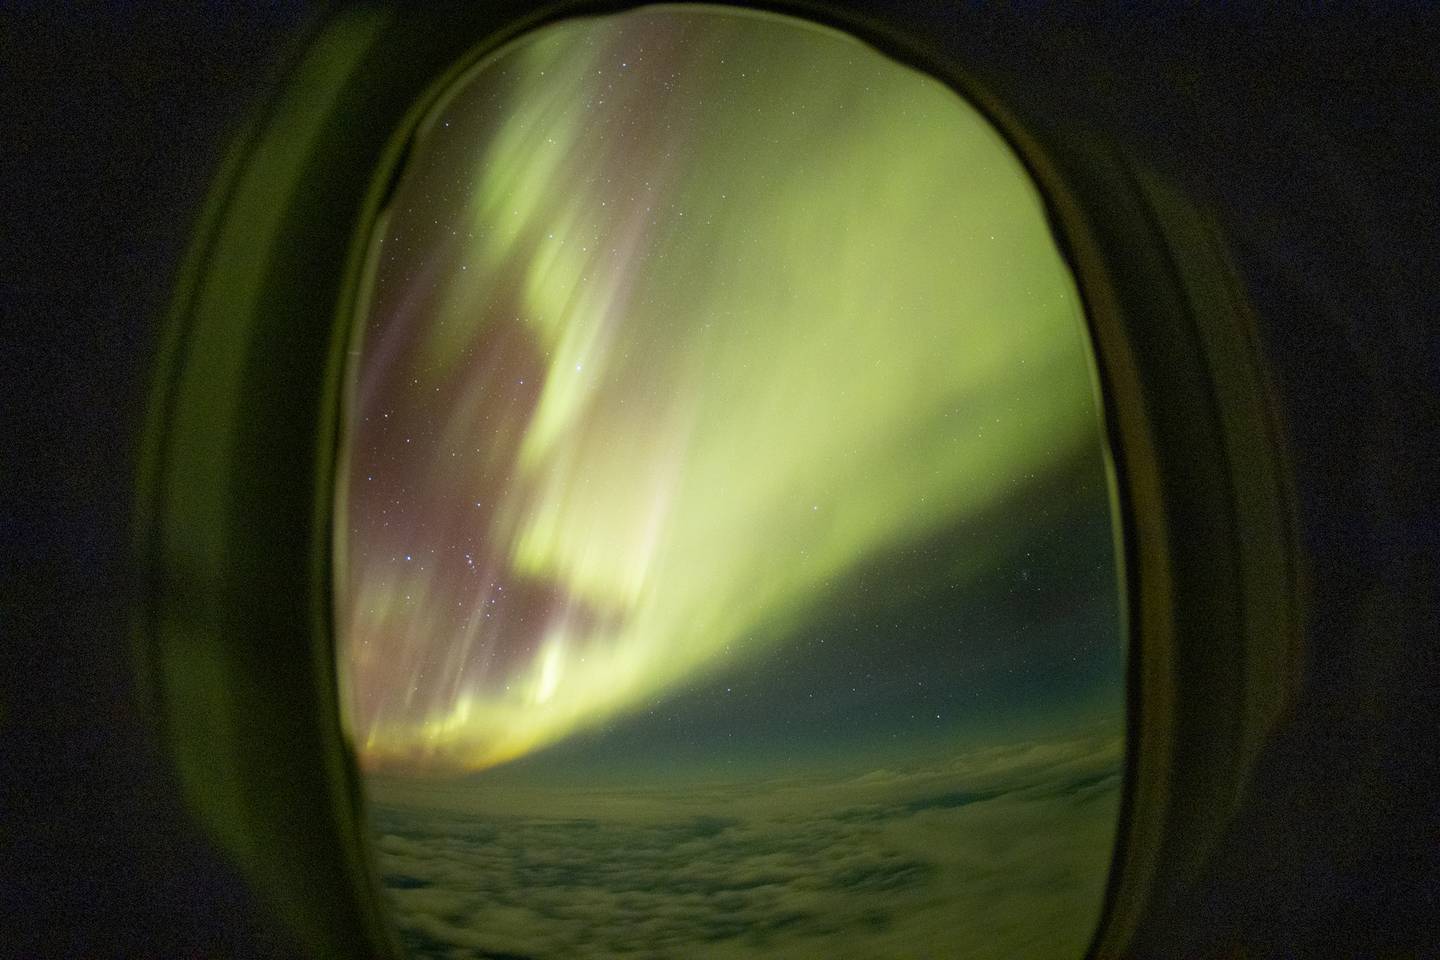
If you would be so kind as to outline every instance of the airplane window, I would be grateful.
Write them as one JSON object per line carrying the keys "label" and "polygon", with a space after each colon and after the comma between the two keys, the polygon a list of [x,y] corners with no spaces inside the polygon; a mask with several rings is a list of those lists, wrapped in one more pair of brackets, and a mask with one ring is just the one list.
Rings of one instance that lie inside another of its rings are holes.
{"label": "airplane window", "polygon": [[426,117],[377,227],[352,359],[337,533],[338,656],[347,729],[366,779],[376,858],[401,940],[416,957],[1058,957],[1083,953],[1101,909],[1114,841],[1124,745],[1124,637],[1107,456],[1080,299],[1032,181],[984,116],[944,85],[844,35],[786,18],[708,7],[651,9],[544,26],[477,64]]}

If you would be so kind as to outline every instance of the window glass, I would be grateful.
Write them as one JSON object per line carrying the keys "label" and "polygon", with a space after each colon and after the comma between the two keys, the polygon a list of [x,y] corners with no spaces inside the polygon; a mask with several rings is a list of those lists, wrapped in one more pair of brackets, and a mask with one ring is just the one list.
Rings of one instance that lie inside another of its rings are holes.
{"label": "window glass", "polygon": [[339,663],[348,732],[366,775],[378,862],[401,937],[417,957],[1054,957],[1083,952],[1099,913],[1111,855],[1123,748],[1123,638],[1106,457],[1079,298],[1032,181],[986,119],[947,87],[845,36],[792,20],[716,9],[657,8],[543,27],[477,65],[428,116],[377,231],[352,363],[337,531]]}

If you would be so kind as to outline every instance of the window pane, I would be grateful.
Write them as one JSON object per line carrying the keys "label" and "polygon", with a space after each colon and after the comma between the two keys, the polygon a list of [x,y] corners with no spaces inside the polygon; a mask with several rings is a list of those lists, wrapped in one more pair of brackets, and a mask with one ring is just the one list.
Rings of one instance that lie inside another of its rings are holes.
{"label": "window pane", "polygon": [[338,541],[339,653],[347,726],[367,775],[379,861],[401,935],[417,955],[550,957],[1056,957],[1083,951],[1099,912],[1114,832],[1123,742],[1123,639],[1105,455],[1079,299],[1028,176],[993,128],[951,90],[849,38],[796,21],[721,11],[663,8],[546,26],[480,64],[428,118],[378,233],[351,383]]}

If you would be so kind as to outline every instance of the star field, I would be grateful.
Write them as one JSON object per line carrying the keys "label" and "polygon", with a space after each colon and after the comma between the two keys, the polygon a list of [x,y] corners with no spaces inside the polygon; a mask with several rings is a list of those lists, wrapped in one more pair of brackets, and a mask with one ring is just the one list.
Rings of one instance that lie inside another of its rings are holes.
{"label": "star field", "polygon": [[1065,710],[1119,709],[1119,618],[1102,443],[1078,297],[1026,173],[982,117],[949,90],[844,38],[743,16],[654,11],[561,25],[533,34],[482,64],[425,122],[374,240],[373,284],[354,348],[340,540],[340,659],[349,728],[363,763],[383,769],[476,771],[523,758],[598,769],[784,762],[943,741],[961,731],[1042,724]]}

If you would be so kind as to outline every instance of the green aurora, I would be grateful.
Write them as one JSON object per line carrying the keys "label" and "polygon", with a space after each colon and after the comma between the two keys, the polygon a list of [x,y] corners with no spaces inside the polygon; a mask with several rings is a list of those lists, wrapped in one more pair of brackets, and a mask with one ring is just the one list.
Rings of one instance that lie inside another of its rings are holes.
{"label": "green aurora", "polygon": [[[353,388],[341,589],[342,667],[351,731],[362,760],[374,769],[481,770],[632,716],[708,678],[759,663],[864,565],[951,530],[963,532],[939,571],[951,590],[996,566],[1012,547],[1004,535],[962,536],[968,522],[1036,529],[1040,482],[1081,463],[1090,491],[1076,509],[1108,524],[1096,406],[1078,298],[1032,183],[985,119],[948,89],[838,34],[743,14],[657,11],[547,27],[485,61],[426,122],[377,237],[375,279]],[[875,631],[863,642],[898,648],[906,640]],[[1102,562],[1113,607],[1113,561]],[[1118,700],[1114,670],[1104,696]]]}

